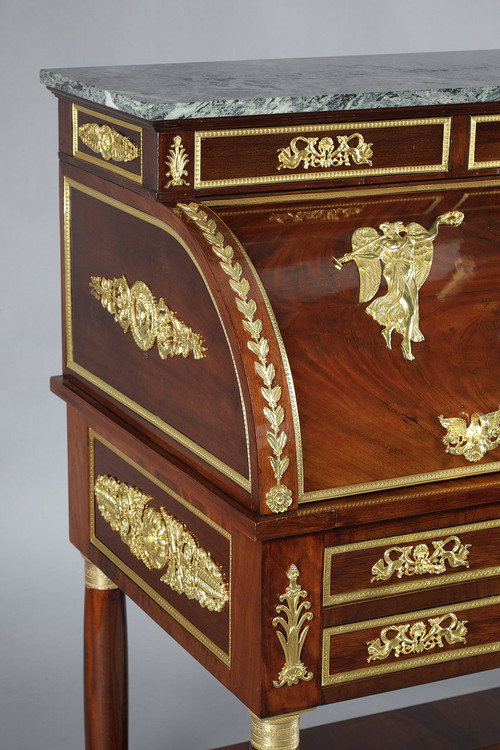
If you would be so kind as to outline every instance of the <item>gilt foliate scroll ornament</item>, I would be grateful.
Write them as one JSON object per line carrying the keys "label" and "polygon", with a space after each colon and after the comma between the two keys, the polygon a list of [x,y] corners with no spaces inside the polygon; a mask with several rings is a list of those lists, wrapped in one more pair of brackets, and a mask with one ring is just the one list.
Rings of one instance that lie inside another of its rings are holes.
{"label": "gilt foliate scroll ornament", "polygon": [[457,536],[449,536],[443,540],[431,541],[434,549],[431,553],[427,544],[419,544],[415,546],[401,547],[395,546],[386,550],[383,556],[372,568],[372,577],[371,582],[389,580],[395,572],[398,578],[415,575],[430,574],[440,575],[446,572],[448,563],[450,567],[469,566],[468,559],[470,544],[463,544]]}
{"label": "gilt foliate scroll ornament", "polygon": [[129,162],[135,160],[140,154],[140,150],[131,140],[108,125],[100,125],[96,123],[87,123],[78,127],[78,133],[81,140],[88,148],[97,153],[106,161],[123,162]]}
{"label": "gilt foliate scroll ornament", "polygon": [[182,355],[185,359],[192,354],[195,359],[204,359],[206,350],[202,337],[176,317],[176,313],[167,306],[163,298],[157,302],[150,288],[143,281],[136,281],[130,288],[125,276],[118,278],[107,278],[99,276],[91,276],[91,292],[114,317],[115,321],[119,323],[125,332],[131,331],[135,342],[141,350],[148,351],[156,344],[161,359]]}
{"label": "gilt foliate scroll ornament", "polygon": [[442,414],[438,418],[441,424],[447,431],[443,441],[446,446],[446,452],[456,455],[463,455],[469,462],[476,462],[482,459],[487,451],[494,449],[500,445],[500,410],[486,414],[475,413],[471,415],[469,425],[464,418],[445,418]]}
{"label": "gilt foliate scroll ornament", "polygon": [[107,475],[99,475],[95,481],[94,492],[97,505],[103,517],[113,530],[119,532],[121,540],[129,547],[130,551],[150,569],[167,569],[160,579],[174,591],[196,601],[203,607],[211,611],[220,612],[229,600],[229,590],[220,567],[214,562],[209,552],[199,545],[194,535],[189,532],[186,527],[163,507],[157,508],[148,506],[153,498],[134,487]]}
{"label": "gilt foliate scroll ornament", "polygon": [[328,168],[346,166],[351,166],[351,158],[354,165],[359,165],[363,164],[372,165],[371,157],[373,156],[372,143],[366,143],[361,133],[355,133],[348,135],[336,135],[337,144],[332,137],[327,136],[320,139],[316,137],[299,136],[290,141],[289,146],[278,149],[278,157],[279,165],[276,169],[297,169],[300,165],[303,169],[314,168]]}
{"label": "gilt foliate scroll ornament", "polygon": [[371,301],[379,288],[383,274],[387,287],[387,293],[371,302],[365,310],[383,327],[382,334],[388,348],[392,348],[391,336],[395,329],[403,338],[401,345],[404,357],[408,360],[414,360],[410,342],[420,342],[425,339],[419,328],[419,291],[429,274],[433,260],[433,239],[437,236],[440,225],[460,226],[465,215],[459,211],[452,211],[439,216],[428,230],[416,222],[405,225],[400,221],[382,223],[379,227],[381,234],[373,227],[364,227],[356,229],[351,238],[352,252],[332,261],[338,269],[351,260],[358,266],[360,287],[359,303]]}
{"label": "gilt foliate scroll ornament", "polygon": [[166,159],[166,164],[169,168],[165,177],[170,178],[165,187],[188,185],[190,184],[183,178],[189,176],[186,168],[189,161],[186,151],[182,143],[182,136],[176,135],[169,150],[169,154]]}
{"label": "gilt foliate scroll ornament", "polygon": [[[281,626],[283,631],[277,630],[276,634],[285,654],[285,664],[280,671],[277,680],[273,681],[274,687],[278,688],[286,685],[290,686],[298,684],[299,680],[308,681],[312,679],[313,673],[308,670],[300,658],[302,649],[310,626],[305,623],[313,618],[313,613],[309,611],[311,604],[309,600],[299,601],[307,596],[307,592],[296,582],[300,574],[296,565],[291,564],[287,572],[289,584],[286,588],[284,594],[279,595],[280,604],[276,606],[276,612],[284,614],[276,617],[271,621],[274,627]],[[286,600],[287,604],[283,604]]]}
{"label": "gilt foliate scroll ornament", "polygon": [[234,249],[225,243],[223,234],[218,231],[216,222],[208,217],[198,204],[178,204],[179,208],[188,216],[197,223],[218,259],[220,267],[229,278],[229,285],[236,295],[235,304],[243,317],[242,324],[250,339],[246,344],[256,357],[255,370],[262,383],[261,392],[267,404],[263,411],[269,426],[265,436],[273,454],[269,459],[277,483],[266,494],[266,504],[274,512],[284,512],[292,502],[292,491],[281,482],[291,460],[284,453],[287,442],[287,434],[280,428],[285,415],[280,402],[282,391],[281,386],[275,383],[276,371],[274,365],[269,359],[269,340],[262,335],[263,321],[257,317],[257,303],[249,296],[250,285],[247,279],[243,277],[243,270],[240,263],[234,261]]}
{"label": "gilt foliate scroll ornament", "polygon": [[379,638],[367,642],[369,656],[367,661],[384,660],[390,656],[397,657],[401,655],[420,654],[438,647],[443,648],[445,644],[452,645],[459,643],[466,643],[467,630],[466,625],[467,621],[459,621],[455,613],[449,613],[440,617],[430,618],[427,624],[421,621],[411,624],[392,625],[382,630]]}

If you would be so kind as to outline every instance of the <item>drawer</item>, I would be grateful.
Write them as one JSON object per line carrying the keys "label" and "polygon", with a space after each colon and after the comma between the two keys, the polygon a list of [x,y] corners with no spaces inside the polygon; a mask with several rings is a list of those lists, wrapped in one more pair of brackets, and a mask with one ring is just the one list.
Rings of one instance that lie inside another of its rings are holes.
{"label": "drawer", "polygon": [[226,666],[230,666],[231,640],[231,619],[230,614],[232,535],[180,494],[177,487],[167,485],[98,433],[89,429],[89,479],[88,490],[89,516],[89,541],[143,593]]}
{"label": "drawer", "polygon": [[500,574],[500,520],[495,519],[474,523],[341,545],[326,547],[324,555],[323,592],[323,606],[361,601],[481,579]]}
{"label": "drawer", "polygon": [[480,169],[488,169],[500,167],[500,114],[493,114],[489,115],[483,115],[471,116],[470,121],[470,129],[469,152],[468,168],[471,170]]}
{"label": "drawer", "polygon": [[73,156],[80,160],[93,165],[138,184],[143,184],[143,131],[141,127],[107,115],[102,114],[82,106],[72,103],[72,132]]}
{"label": "drawer", "polygon": [[423,118],[418,119],[319,124],[299,126],[202,131],[195,132],[195,189],[200,189],[287,183],[373,176],[443,172],[448,170],[450,142],[450,118]]}
{"label": "drawer", "polygon": [[[450,664],[467,658],[500,653],[500,642],[498,638],[498,618],[500,614],[500,597],[496,596],[464,602],[448,607],[441,607],[330,628],[323,630],[322,661],[322,687],[333,686],[370,677],[393,674],[428,666]],[[444,667],[434,679],[442,679],[450,675]]]}

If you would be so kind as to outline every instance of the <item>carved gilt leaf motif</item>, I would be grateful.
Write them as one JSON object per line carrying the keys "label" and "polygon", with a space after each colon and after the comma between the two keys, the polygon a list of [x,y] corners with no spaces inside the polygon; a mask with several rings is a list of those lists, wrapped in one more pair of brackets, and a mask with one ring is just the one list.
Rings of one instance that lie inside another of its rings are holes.
{"label": "carved gilt leaf motif", "polygon": [[443,540],[431,541],[435,551],[431,553],[427,544],[420,544],[415,546],[401,547],[395,546],[386,550],[383,556],[372,568],[373,577],[370,582],[389,580],[395,572],[398,577],[427,574],[434,574],[439,575],[445,573],[447,563],[452,567],[464,566],[469,567],[468,558],[470,544],[463,545],[458,536],[450,536]]}
{"label": "carved gilt leaf motif", "polygon": [[500,410],[486,414],[475,413],[471,415],[469,425],[467,425],[466,420],[461,418],[445,418],[442,414],[438,418],[441,424],[447,431],[443,441],[446,446],[446,452],[457,455],[463,455],[469,462],[476,462],[482,459],[488,450],[492,450],[500,445]]}
{"label": "carved gilt leaf motif", "polygon": [[[427,624],[421,621],[411,624],[392,625],[382,630],[379,638],[367,642],[369,656],[367,661],[382,660],[392,656],[396,657],[422,653],[438,647],[442,648],[445,643],[452,645],[459,643],[466,643],[467,630],[466,625],[467,621],[459,621],[454,612],[438,617],[429,619]],[[449,625],[445,628],[442,624],[449,620]]]}
{"label": "carved gilt leaf motif", "polygon": [[94,492],[97,505],[103,517],[135,556],[150,569],[166,569],[160,580],[176,592],[196,601],[208,610],[220,612],[229,600],[229,590],[220,567],[213,560],[209,552],[199,545],[194,535],[179,521],[163,507],[157,508],[148,506],[153,498],[136,488],[107,475],[99,475],[95,481]]}
{"label": "carved gilt leaf motif", "polygon": [[[290,686],[298,684],[299,680],[308,681],[312,679],[313,673],[308,670],[300,658],[302,649],[310,626],[305,623],[313,618],[313,613],[309,611],[311,604],[309,600],[302,601],[307,595],[307,591],[303,590],[297,581],[300,574],[296,565],[291,564],[287,572],[289,583],[284,593],[279,596],[280,604],[276,606],[276,613],[284,613],[271,620],[274,627],[281,626],[283,631],[275,631],[285,655],[285,663],[278,676],[278,680],[273,681],[274,687],[278,688],[286,685]],[[287,604],[283,604],[286,600]]]}
{"label": "carved gilt leaf motif", "polygon": [[197,223],[218,259],[220,267],[229,278],[229,285],[236,294],[235,303],[244,318],[241,323],[250,336],[247,346],[257,359],[254,364],[256,372],[263,384],[261,392],[268,405],[263,411],[270,428],[266,433],[267,441],[273,452],[269,459],[277,484],[266,493],[266,503],[273,512],[281,512],[286,510],[292,502],[292,491],[280,482],[289,466],[290,458],[283,455],[287,442],[287,434],[280,428],[284,418],[284,409],[279,404],[281,393],[281,387],[275,384],[276,371],[274,365],[269,360],[269,341],[262,334],[262,321],[254,316],[257,314],[257,305],[254,299],[248,297],[250,290],[250,283],[242,276],[243,270],[240,263],[234,260],[234,249],[229,245],[225,244],[223,235],[218,231],[216,223],[196,203],[186,204],[179,203],[178,207],[189,217]]}
{"label": "carved gilt leaf motif", "polygon": [[373,156],[372,143],[366,143],[361,133],[355,133],[348,135],[336,135],[337,145],[331,136],[327,136],[322,138],[302,136],[294,137],[288,147],[278,149],[278,158],[279,164],[277,169],[296,169],[301,165],[303,169],[316,168],[321,168],[325,169],[334,167],[351,166],[351,158],[354,165],[366,164],[372,166],[371,156]]}
{"label": "carved gilt leaf motif", "polygon": [[141,281],[136,281],[130,288],[125,277],[111,279],[92,275],[90,285],[92,294],[123,328],[124,332],[131,331],[137,346],[144,351],[150,350],[156,343],[160,357],[164,360],[168,357],[181,356],[185,358],[192,354],[195,359],[204,359],[206,350],[202,337],[176,317],[175,313],[167,306],[163,298],[157,303],[153,294],[147,285]]}
{"label": "carved gilt leaf motif", "polygon": [[78,127],[78,133],[81,140],[89,149],[102,156],[104,160],[108,161],[123,162],[129,162],[135,160],[140,154],[139,148],[128,138],[122,134],[118,133],[115,129],[108,125],[100,125],[96,123],[86,123]]}

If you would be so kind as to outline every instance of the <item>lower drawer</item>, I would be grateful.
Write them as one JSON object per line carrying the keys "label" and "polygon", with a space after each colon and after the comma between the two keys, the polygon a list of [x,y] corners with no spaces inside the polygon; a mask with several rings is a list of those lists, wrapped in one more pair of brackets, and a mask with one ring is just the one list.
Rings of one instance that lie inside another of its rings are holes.
{"label": "lower drawer", "polygon": [[470,657],[500,652],[500,636],[498,625],[500,614],[500,595],[464,602],[448,607],[441,607],[327,628],[323,632],[322,657],[322,685],[325,687],[447,662],[452,662]]}

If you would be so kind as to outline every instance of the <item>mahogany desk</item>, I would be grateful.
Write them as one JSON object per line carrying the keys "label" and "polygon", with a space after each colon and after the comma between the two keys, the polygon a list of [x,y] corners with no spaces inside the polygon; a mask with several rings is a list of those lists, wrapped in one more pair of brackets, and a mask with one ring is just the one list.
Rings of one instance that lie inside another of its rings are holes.
{"label": "mahogany desk", "polygon": [[86,559],[85,678],[87,748],[114,750],[127,746],[125,593],[251,709],[253,748],[293,750],[298,745],[300,712],[315,706],[500,666],[500,515],[498,499],[500,460],[500,52],[100,68],[42,71],[42,81],[59,97],[63,303],[63,375],[52,380],[52,388],[68,405],[70,538]]}

